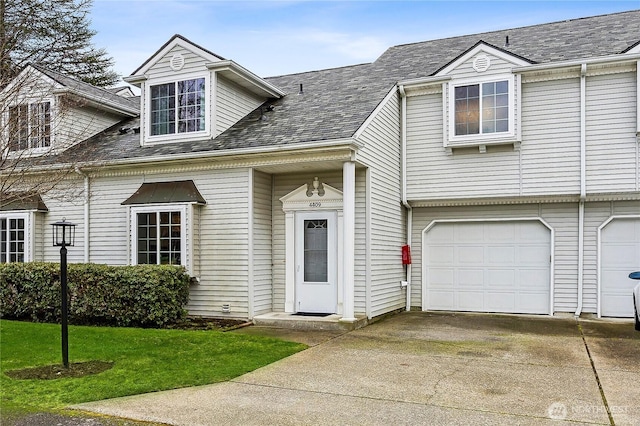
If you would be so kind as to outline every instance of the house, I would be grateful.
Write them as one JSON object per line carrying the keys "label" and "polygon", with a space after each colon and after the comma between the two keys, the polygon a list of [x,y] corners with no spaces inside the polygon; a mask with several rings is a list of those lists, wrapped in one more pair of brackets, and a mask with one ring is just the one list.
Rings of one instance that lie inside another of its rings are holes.
{"label": "house", "polygon": [[[46,118],[22,114],[24,122],[55,123],[56,106],[72,95],[81,100],[50,133],[50,142],[34,137],[5,148],[5,159],[24,152],[45,162],[27,171],[37,177],[61,165],[75,164],[62,186],[76,189],[78,196],[63,202],[51,191],[2,205],[2,261],[57,260],[49,225],[63,217],[78,225],[75,248],[69,251],[70,261],[114,264],[171,263],[184,265],[193,278],[188,309],[192,315],[260,318],[272,314],[327,313],[347,324],[403,309],[632,317],[631,282],[625,275],[640,268],[640,76],[640,10],[390,47],[373,63],[267,78],[259,77],[244,67],[176,34],[125,80],[141,89],[139,99],[90,88],[47,69],[28,68],[54,88]],[[3,109],[5,123],[18,116],[30,93],[23,93]],[[83,122],[83,136],[77,143],[65,144],[65,132]]]}

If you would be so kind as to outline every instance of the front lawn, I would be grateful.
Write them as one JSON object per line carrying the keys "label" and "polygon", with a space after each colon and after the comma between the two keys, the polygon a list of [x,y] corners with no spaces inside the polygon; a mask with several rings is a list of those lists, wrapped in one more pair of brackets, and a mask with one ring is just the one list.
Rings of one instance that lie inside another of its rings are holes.
{"label": "front lawn", "polygon": [[268,364],[304,349],[305,345],[265,337],[243,335],[212,330],[198,331],[69,326],[69,363],[92,361],[113,362],[113,367],[101,373],[77,378],[62,378],[51,380],[19,380],[9,378],[4,372],[32,367],[61,364],[60,326],[55,324],[43,324],[2,320],[0,326],[0,408],[3,413],[19,410],[55,410],[72,404],[129,395],[225,381]]}

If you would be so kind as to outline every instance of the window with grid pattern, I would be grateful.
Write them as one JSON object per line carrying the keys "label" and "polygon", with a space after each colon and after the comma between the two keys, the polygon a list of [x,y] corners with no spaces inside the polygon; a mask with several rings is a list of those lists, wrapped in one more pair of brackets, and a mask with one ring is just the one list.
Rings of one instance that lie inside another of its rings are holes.
{"label": "window with grid pattern", "polygon": [[198,78],[151,86],[150,132],[152,136],[194,132],[205,130],[205,78]]}
{"label": "window with grid pattern", "polygon": [[30,104],[18,105],[9,108],[9,151],[19,151],[28,149],[45,148],[51,146],[51,108],[50,101]]}
{"label": "window with grid pattern", "polygon": [[455,126],[455,136],[500,133],[509,132],[509,81],[497,81],[470,85],[456,86],[454,90]]}
{"label": "window with grid pattern", "polygon": [[180,265],[182,252],[181,243],[181,212],[177,211],[165,211],[161,212],[151,212],[137,213],[137,264],[163,264]]}
{"label": "window with grid pattern", "polygon": [[0,263],[19,262],[25,262],[25,241],[26,236],[25,231],[25,219],[21,218],[0,218]]}

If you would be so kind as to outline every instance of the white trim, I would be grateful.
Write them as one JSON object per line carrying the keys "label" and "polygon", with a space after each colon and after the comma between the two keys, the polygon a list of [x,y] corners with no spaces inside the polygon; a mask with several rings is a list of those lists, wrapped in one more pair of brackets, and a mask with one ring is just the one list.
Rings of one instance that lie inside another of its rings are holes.
{"label": "white trim", "polygon": [[[268,82],[235,62],[231,60],[221,60],[213,63],[206,64],[207,69],[214,71],[216,73],[230,73],[249,83],[244,85],[239,83],[242,86],[254,92],[266,97],[280,98],[287,94],[276,86]],[[235,81],[236,79],[231,77],[230,79]]]}
{"label": "white trim", "polygon": [[484,43],[481,43],[461,56],[439,71],[435,76],[441,76],[446,75],[476,55],[481,53],[481,52],[498,58],[517,66],[523,67],[531,64],[531,63],[492,47]]}
{"label": "white trim", "polygon": [[[192,203],[171,203],[169,204],[161,204],[129,205],[128,208],[130,241],[129,242],[129,263],[132,265],[137,265],[138,242],[137,233],[137,223],[136,219],[138,213],[159,213],[164,212],[179,211],[181,215],[180,225],[181,229],[180,241],[181,247],[181,265],[184,266],[189,274],[193,276],[193,251],[191,246],[193,243],[193,239],[189,240],[187,237],[191,231],[192,225]],[[157,260],[160,261],[159,255]],[[158,253],[160,249],[158,246]]]}
{"label": "white trim", "polygon": [[640,52],[636,53],[629,53],[612,55],[593,58],[594,57],[557,62],[541,64],[526,64],[526,65],[513,68],[512,73],[524,73],[532,71],[536,71],[569,67],[578,67],[585,63],[589,65],[593,64],[614,63],[618,63],[622,64],[626,62],[632,62],[640,59]]}
{"label": "white trim", "polygon": [[[23,262],[29,262],[34,260],[35,242],[34,244],[35,230],[35,220],[34,216],[35,210],[17,210],[13,211],[6,211],[0,212],[0,219],[6,219],[7,221],[13,219],[24,219],[24,245],[23,254],[24,258]],[[9,254],[8,246],[9,242],[9,235],[7,235],[6,245],[7,243],[7,257]],[[8,264],[8,257],[7,262]]]}
{"label": "white trim", "polygon": [[372,319],[372,234],[372,196],[371,189],[372,185],[371,170],[368,166],[365,170],[365,179],[366,183],[365,196],[365,313],[368,319]]}
{"label": "white trim", "polygon": [[[146,83],[142,96],[144,96],[146,103],[141,119],[144,123],[145,133],[144,131],[143,145],[154,145],[164,143],[171,143],[186,140],[198,140],[210,138],[213,134],[212,123],[212,109],[214,103],[210,97],[211,89],[211,74],[206,72],[195,72],[192,73],[149,81]],[[174,108],[176,116],[175,127],[175,132],[173,133],[158,135],[151,135],[151,88],[155,86],[173,83],[176,87],[175,97],[178,98],[177,87],[177,83],[183,81],[192,80],[202,78],[206,81],[204,90],[205,96],[205,130],[181,133],[178,132],[178,124],[177,115],[178,113],[177,100]]]}
{"label": "white trim", "polygon": [[308,184],[302,185],[279,199],[282,204],[282,209],[285,214],[285,313],[296,313],[295,305],[296,299],[295,293],[296,289],[296,224],[298,213],[326,211],[325,212],[335,211],[337,219],[337,241],[338,253],[337,276],[337,313],[342,315],[344,307],[344,273],[343,236],[344,232],[343,193],[327,184],[321,183],[324,189],[324,193],[322,197],[317,193],[307,196]]}
{"label": "white trim", "polygon": [[364,122],[356,131],[353,136],[354,139],[358,139],[370,124],[377,116],[383,109],[392,97],[397,94],[398,87],[394,86],[387,94],[384,98],[376,107],[372,113],[368,116]]}
{"label": "white trim", "polygon": [[[448,84],[448,95],[446,122],[446,130],[449,136],[445,138],[445,148],[463,146],[474,146],[480,144],[488,145],[491,144],[516,142],[518,134],[515,129],[515,110],[517,107],[515,87],[516,82],[513,74],[500,74],[496,75],[461,79],[452,81]],[[483,83],[498,82],[501,81],[507,81],[509,89],[508,94],[508,118],[509,130],[505,132],[482,133],[465,135],[455,135],[455,97],[454,92],[457,87],[478,84],[480,89],[479,98],[479,132],[482,132],[482,87]]]}
{"label": "white trim", "polygon": [[343,162],[343,198],[344,226],[342,251],[341,255],[344,263],[343,278],[343,292],[344,296],[343,309],[343,316],[340,321],[349,322],[355,321],[355,282],[355,195],[355,163],[351,161]]}
{"label": "white trim", "polygon": [[254,181],[255,177],[254,170],[250,168],[248,171],[248,194],[247,192],[248,214],[248,264],[248,319],[252,319],[255,314],[255,310],[254,271],[254,218]]}
{"label": "white trim", "polygon": [[145,65],[134,72],[136,73],[122,79],[129,83],[134,83],[139,82],[141,78],[144,78],[144,74],[173,49],[178,46],[208,61],[213,62],[222,60],[215,55],[214,55],[191,43],[190,43],[179,37],[174,37],[166,46],[149,58]]}
{"label": "white trim", "polygon": [[602,252],[601,248],[602,242],[602,230],[610,223],[615,220],[621,219],[622,220],[635,220],[640,219],[640,215],[612,215],[601,224],[597,229],[597,260],[596,264],[597,270],[597,317],[601,318],[602,284],[601,280]]}
{"label": "white trim", "polygon": [[549,280],[550,284],[549,303],[549,311],[548,315],[553,316],[554,312],[555,287],[554,282],[555,260],[555,232],[553,227],[541,217],[516,217],[512,218],[485,218],[463,219],[439,219],[433,220],[421,231],[422,247],[422,256],[421,263],[422,280],[421,303],[422,309],[424,312],[426,304],[427,282],[426,234],[431,229],[436,225],[442,223],[475,223],[498,222],[514,222],[537,221],[550,230],[550,273]]}

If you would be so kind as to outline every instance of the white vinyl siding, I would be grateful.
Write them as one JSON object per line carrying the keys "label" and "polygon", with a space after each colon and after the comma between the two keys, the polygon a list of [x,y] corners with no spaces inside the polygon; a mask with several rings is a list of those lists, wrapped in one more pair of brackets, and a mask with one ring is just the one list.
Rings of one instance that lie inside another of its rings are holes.
{"label": "white vinyl siding", "polygon": [[217,136],[229,128],[238,121],[254,110],[263,103],[264,99],[250,93],[238,85],[218,75],[216,81],[216,95],[215,106],[216,110],[215,115],[215,135]]}
{"label": "white vinyl siding", "polygon": [[[401,246],[406,243],[405,211],[401,204],[400,153],[399,97],[393,95],[363,131],[358,139],[365,145],[358,153],[358,159],[369,167],[369,190],[370,206],[357,206],[357,212],[366,208],[370,209],[368,216],[371,222],[367,231],[371,252],[369,268],[371,298],[370,316],[374,317],[405,306],[406,294],[399,282],[405,278],[404,268],[401,261]],[[356,259],[361,259],[365,257],[364,242],[356,241]],[[356,287],[356,301],[366,300],[365,288]],[[365,178],[364,174],[358,181],[362,182]],[[361,311],[358,303],[356,311]]]}
{"label": "white vinyl siding", "polygon": [[[194,250],[193,255],[194,275],[200,277],[200,283],[191,286],[188,308],[191,315],[222,316],[222,304],[230,304],[232,317],[248,317],[248,311],[248,173],[247,169],[194,171],[189,172],[189,176],[208,204],[194,207],[193,239]],[[129,240],[127,221],[127,207],[120,204],[138,189],[142,183],[180,180],[185,178],[185,174],[167,169],[163,172],[140,169],[132,176],[98,177],[92,180],[91,221],[91,262],[119,265],[128,264],[127,253],[125,242]]]}
{"label": "white vinyl siding", "polygon": [[563,79],[559,80],[522,84],[522,111],[522,144],[521,148],[522,162],[522,195],[579,193],[580,186],[580,79]]}
{"label": "white vinyl siding", "polygon": [[253,271],[253,305],[255,315],[272,311],[272,201],[271,195],[272,185],[271,175],[259,172],[253,172]]}
{"label": "white vinyl siding", "polygon": [[[206,69],[206,64],[210,61],[180,46],[176,46],[153,64],[145,74],[148,78],[148,80],[173,78],[178,74],[187,74],[195,72],[202,72],[202,70]],[[182,69],[178,71],[174,71],[171,67],[171,61],[174,55],[181,54],[184,59],[184,65]]]}
{"label": "white vinyl siding", "polygon": [[475,55],[466,61],[460,64],[445,75],[450,76],[452,79],[476,77],[479,75],[485,76],[492,75],[498,75],[507,73],[511,73],[512,68],[514,67],[513,63],[490,54],[486,54],[490,61],[490,65],[489,69],[480,74],[473,68],[474,59],[480,55]]}
{"label": "white vinyl siding", "polygon": [[54,110],[58,115],[54,124],[55,140],[54,145],[56,149],[65,148],[87,139],[107,129],[122,120],[122,117],[90,108],[82,107],[63,106],[61,110]]}
{"label": "white vinyl siding", "polygon": [[442,129],[443,123],[441,94],[427,94],[429,95],[412,96],[407,98],[407,191],[409,200],[429,199],[470,198],[492,196],[512,196],[519,195],[520,182],[519,169],[519,153],[510,146],[500,147],[487,147],[487,153],[479,153],[477,148],[469,148],[449,154],[442,146]]}
{"label": "white vinyl siding", "polygon": [[592,76],[587,76],[587,191],[591,193],[637,191],[637,176],[639,164],[636,155],[638,144],[636,136],[636,111],[638,107],[635,72],[608,75]]}

